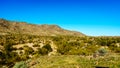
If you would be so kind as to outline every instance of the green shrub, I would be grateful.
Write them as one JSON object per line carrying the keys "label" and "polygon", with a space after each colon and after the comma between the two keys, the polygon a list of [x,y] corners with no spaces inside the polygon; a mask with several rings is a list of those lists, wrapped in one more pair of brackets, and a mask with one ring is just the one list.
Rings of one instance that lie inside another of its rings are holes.
{"label": "green shrub", "polygon": [[18,48],[18,50],[23,50],[23,47],[19,47],[21,48]]}
{"label": "green shrub", "polygon": [[52,49],[50,44],[46,44],[46,45],[41,48],[43,48],[47,49],[48,52],[51,52],[52,50]]}
{"label": "green shrub", "polygon": [[24,47],[25,54],[28,55],[33,54],[34,50],[30,47]]}
{"label": "green shrub", "polygon": [[99,55],[102,56],[106,55],[107,51],[105,48],[100,48],[98,51]]}
{"label": "green shrub", "polygon": [[48,50],[44,48],[40,48],[38,51],[39,54],[43,55],[47,55],[48,54]]}
{"label": "green shrub", "polygon": [[25,55],[20,56],[21,61],[22,60],[26,60],[29,59],[29,55],[23,54]]}
{"label": "green shrub", "polygon": [[38,44],[34,44],[33,47],[40,47],[40,45]]}
{"label": "green shrub", "polygon": [[22,61],[17,63],[12,67],[15,68],[28,68],[26,63],[24,62],[26,61]]}
{"label": "green shrub", "polygon": [[52,49],[50,45],[48,44],[47,44],[41,48],[38,48],[38,53],[42,55],[47,55],[50,51],[51,53]]}

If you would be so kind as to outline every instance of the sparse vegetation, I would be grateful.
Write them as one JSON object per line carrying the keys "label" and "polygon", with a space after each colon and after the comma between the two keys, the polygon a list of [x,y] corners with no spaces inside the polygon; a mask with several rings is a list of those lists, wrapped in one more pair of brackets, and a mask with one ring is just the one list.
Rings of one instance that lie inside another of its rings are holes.
{"label": "sparse vegetation", "polygon": [[[111,37],[96,37],[72,35],[74,33],[72,33],[69,35],[65,33],[65,35],[53,34],[52,36],[44,35],[44,37],[42,33],[42,35],[31,34],[25,33],[24,34],[17,31],[15,31],[19,33],[17,33],[5,32],[5,34],[1,34],[0,37],[0,67],[6,67],[10,68],[14,66],[14,68],[21,68],[21,66],[26,68],[26,64],[27,65],[32,68],[34,65],[35,67],[36,68],[54,68],[58,67],[67,68],[93,68],[93,66],[107,66],[111,68],[119,68],[120,66],[120,54],[119,56],[120,50],[120,37],[115,37],[117,36]],[[7,26],[8,21],[2,21],[6,24],[0,23],[1,26],[0,27],[4,25],[4,27],[9,28],[10,28],[8,24]],[[30,58],[32,62],[33,60],[35,61],[30,63],[25,63],[26,60],[27,62]],[[41,27],[46,27],[50,28],[46,25],[45,25]],[[53,26],[55,27],[53,28],[59,28],[57,27]],[[17,27],[16,29],[18,29]],[[60,27],[59,29],[61,29]]]}
{"label": "sparse vegetation", "polygon": [[[120,37],[85,37],[69,36],[43,36],[29,35],[25,35],[23,34],[21,38],[21,34],[10,34],[8,35],[4,35],[0,37],[0,46],[3,47],[1,51],[0,52],[0,62],[2,66],[6,65],[11,67],[17,62],[25,60],[23,61],[25,61],[31,58],[34,58],[34,55],[40,56],[44,55],[45,56],[49,54],[49,53],[53,51],[52,47],[50,47],[54,45],[52,43],[51,45],[51,40],[54,43],[57,48],[53,48],[56,49],[56,54],[69,56],[69,55],[73,55],[90,56],[94,56],[96,54],[95,58],[97,57],[104,56],[102,57],[106,58],[106,55],[114,53],[119,53],[120,39]],[[31,41],[31,43],[27,42],[27,41],[31,40],[31,39],[36,41]],[[25,42],[21,44],[20,39]],[[25,43],[29,43],[30,44],[25,44]],[[101,57],[100,61],[102,59]],[[39,40],[34,40],[37,39]],[[103,44],[104,42],[104,46]],[[39,42],[41,43],[38,43]],[[36,43],[38,44],[35,44]],[[20,44],[22,45],[19,45]],[[57,58],[57,55],[56,56]]]}

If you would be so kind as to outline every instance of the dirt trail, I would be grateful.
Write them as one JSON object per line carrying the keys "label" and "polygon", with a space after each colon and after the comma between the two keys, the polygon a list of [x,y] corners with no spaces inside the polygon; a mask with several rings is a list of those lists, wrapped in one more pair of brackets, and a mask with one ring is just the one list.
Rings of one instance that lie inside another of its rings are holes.
{"label": "dirt trail", "polygon": [[53,55],[55,55],[57,52],[57,48],[53,41],[49,41],[52,43],[50,43],[52,50],[53,51],[49,53],[48,56]]}

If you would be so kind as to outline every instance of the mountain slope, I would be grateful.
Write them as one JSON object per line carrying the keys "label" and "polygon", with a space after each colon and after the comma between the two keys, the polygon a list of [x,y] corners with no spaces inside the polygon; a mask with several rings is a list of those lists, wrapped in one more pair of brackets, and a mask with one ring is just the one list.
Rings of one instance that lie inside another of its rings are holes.
{"label": "mountain slope", "polygon": [[60,27],[56,25],[38,25],[30,24],[23,22],[19,22],[9,21],[4,19],[0,19],[0,31],[1,35],[3,33],[15,33],[30,34],[34,35],[49,36],[64,35],[80,36],[85,36],[85,35],[79,32],[66,30],[61,28],[62,27]]}

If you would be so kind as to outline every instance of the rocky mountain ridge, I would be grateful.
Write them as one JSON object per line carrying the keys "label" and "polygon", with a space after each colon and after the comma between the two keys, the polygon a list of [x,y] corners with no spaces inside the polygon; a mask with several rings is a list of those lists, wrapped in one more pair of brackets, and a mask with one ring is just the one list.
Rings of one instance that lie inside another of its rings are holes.
{"label": "rocky mountain ridge", "polygon": [[29,34],[34,35],[49,36],[64,35],[79,36],[85,36],[85,35],[79,32],[74,31],[66,30],[56,25],[46,25],[48,24],[41,25],[29,24],[25,22],[21,22],[9,21],[4,19],[0,19],[0,32],[1,34],[12,33],[16,33]]}

